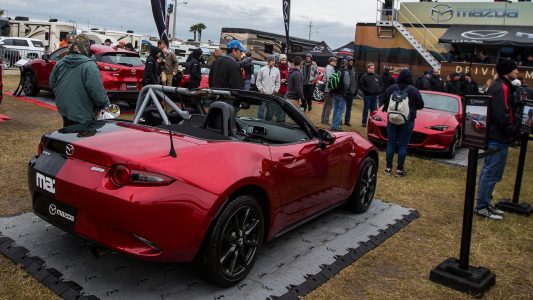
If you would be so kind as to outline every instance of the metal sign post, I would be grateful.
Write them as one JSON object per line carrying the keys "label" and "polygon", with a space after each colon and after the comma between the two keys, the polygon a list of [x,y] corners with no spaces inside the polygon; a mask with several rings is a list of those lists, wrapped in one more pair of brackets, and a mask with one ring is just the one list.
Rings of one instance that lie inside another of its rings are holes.
{"label": "metal sign post", "polygon": [[488,135],[486,128],[488,128],[490,123],[490,97],[475,97],[465,96],[465,117],[463,125],[463,140],[469,147],[468,165],[466,182],[462,234],[461,241],[460,258],[458,259],[451,257],[447,259],[430,271],[430,280],[457,290],[477,296],[482,294],[495,284],[495,279],[496,275],[487,268],[483,267],[473,267],[469,265],[469,260],[474,207],[474,203],[477,174],[477,169],[479,154],[479,149],[487,149],[488,143]]}
{"label": "metal sign post", "polygon": [[528,203],[519,203],[520,193],[521,187],[527,149],[528,141],[530,140],[529,133],[523,132],[521,136],[521,145],[518,164],[513,195],[512,201],[509,199],[503,199],[495,205],[498,208],[505,211],[518,214],[520,215],[529,216],[533,210],[533,207]]}

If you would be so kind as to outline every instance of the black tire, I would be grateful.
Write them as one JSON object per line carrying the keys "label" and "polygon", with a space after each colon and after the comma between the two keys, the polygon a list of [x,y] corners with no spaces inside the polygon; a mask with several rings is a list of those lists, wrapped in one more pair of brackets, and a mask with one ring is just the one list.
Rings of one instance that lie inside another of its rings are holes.
{"label": "black tire", "polygon": [[362,163],[356,184],[347,204],[347,208],[352,211],[358,213],[362,213],[366,211],[370,205],[373,199],[376,187],[377,181],[377,164],[375,160],[370,157],[366,157]]}
{"label": "black tire", "polygon": [[36,96],[39,92],[40,91],[37,85],[37,80],[34,74],[30,71],[26,71],[23,76],[22,90],[26,96]]}
{"label": "black tire", "polygon": [[245,278],[252,268],[263,243],[263,238],[265,230],[265,223],[263,211],[255,198],[248,195],[244,195],[236,198],[227,205],[222,212],[211,229],[206,238],[199,261],[201,268],[201,276],[206,280],[216,285],[223,287],[230,287],[238,283]]}
{"label": "black tire", "polygon": [[459,146],[459,136],[458,132],[456,132],[453,137],[451,142],[450,147],[445,153],[445,157],[449,159],[453,159],[456,155],[457,151],[457,149]]}

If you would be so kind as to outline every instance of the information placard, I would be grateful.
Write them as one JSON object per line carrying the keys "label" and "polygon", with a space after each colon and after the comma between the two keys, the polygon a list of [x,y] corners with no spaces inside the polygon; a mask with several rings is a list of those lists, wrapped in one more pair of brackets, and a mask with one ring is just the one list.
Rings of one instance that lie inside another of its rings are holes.
{"label": "information placard", "polygon": [[525,101],[521,114],[521,129],[526,132],[531,134],[532,132],[533,134],[533,100],[529,99]]}
{"label": "information placard", "polygon": [[473,95],[471,96],[465,96],[464,109],[465,114],[463,128],[463,137],[462,141],[463,145],[473,148],[487,150],[488,146],[488,129],[490,122],[490,102],[493,98],[491,96],[479,95]]}

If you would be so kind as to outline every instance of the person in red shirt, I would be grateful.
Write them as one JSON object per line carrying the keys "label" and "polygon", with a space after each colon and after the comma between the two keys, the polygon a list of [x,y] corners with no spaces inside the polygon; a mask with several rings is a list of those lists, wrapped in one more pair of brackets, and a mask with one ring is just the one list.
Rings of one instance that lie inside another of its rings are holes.
{"label": "person in red shirt", "polygon": [[287,56],[284,54],[280,54],[280,60],[277,66],[280,72],[280,82],[281,84],[278,93],[279,96],[284,97],[287,92],[288,88],[288,80],[287,82],[288,76],[288,69]]}

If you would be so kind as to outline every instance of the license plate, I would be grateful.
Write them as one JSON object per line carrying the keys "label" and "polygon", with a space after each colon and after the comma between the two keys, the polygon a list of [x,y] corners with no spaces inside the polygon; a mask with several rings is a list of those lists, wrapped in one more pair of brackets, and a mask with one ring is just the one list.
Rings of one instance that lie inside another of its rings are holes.
{"label": "license plate", "polygon": [[76,222],[77,213],[77,209],[69,205],[59,202],[49,197],[40,195],[35,198],[33,206],[35,212],[46,220],[50,223],[58,227],[66,229],[73,230]]}
{"label": "license plate", "polygon": [[135,90],[137,89],[137,85],[135,84],[126,84],[126,89],[131,90]]}

